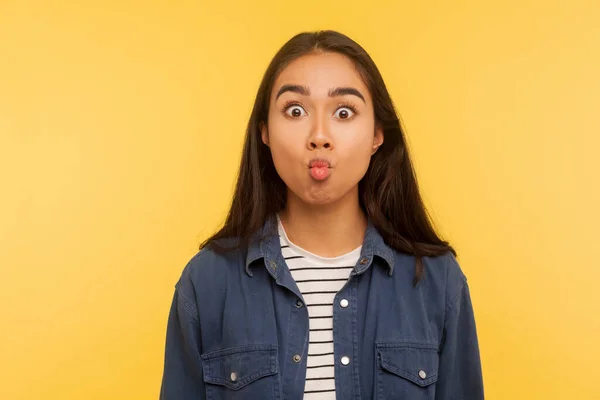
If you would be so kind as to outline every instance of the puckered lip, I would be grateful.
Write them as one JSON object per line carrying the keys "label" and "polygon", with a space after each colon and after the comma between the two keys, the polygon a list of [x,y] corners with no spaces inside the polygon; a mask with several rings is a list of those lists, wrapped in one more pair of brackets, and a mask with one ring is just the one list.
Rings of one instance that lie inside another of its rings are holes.
{"label": "puckered lip", "polygon": [[308,166],[308,168],[331,168],[331,163],[328,159],[324,158],[313,158],[309,161]]}

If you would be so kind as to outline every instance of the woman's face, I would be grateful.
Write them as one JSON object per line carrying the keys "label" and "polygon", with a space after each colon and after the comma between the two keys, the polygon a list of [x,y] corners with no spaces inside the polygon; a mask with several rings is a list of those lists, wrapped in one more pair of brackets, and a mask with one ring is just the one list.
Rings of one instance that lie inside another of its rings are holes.
{"label": "woman's face", "polygon": [[277,76],[270,99],[270,107],[267,126],[261,125],[262,141],[270,147],[276,170],[294,196],[309,204],[325,204],[334,202],[349,194],[358,194],[358,183],[366,173],[372,156],[383,141],[382,129],[376,129],[371,95],[350,59],[341,54],[320,52],[302,56],[291,63]]}

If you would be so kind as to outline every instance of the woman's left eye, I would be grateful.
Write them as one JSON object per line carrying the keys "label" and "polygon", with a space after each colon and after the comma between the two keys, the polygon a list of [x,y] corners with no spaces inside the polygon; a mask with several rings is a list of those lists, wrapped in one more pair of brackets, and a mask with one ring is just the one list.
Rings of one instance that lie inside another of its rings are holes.
{"label": "woman's left eye", "polygon": [[338,118],[341,119],[348,119],[352,117],[355,113],[350,107],[345,107],[345,106],[339,108],[334,115]]}

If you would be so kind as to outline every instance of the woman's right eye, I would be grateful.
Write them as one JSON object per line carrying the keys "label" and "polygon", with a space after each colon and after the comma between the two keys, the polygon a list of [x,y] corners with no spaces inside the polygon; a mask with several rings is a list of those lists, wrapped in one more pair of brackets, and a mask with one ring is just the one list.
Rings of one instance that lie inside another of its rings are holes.
{"label": "woman's right eye", "polygon": [[285,111],[287,115],[291,117],[296,118],[306,115],[306,112],[301,106],[297,105],[292,105],[288,107],[287,107]]}

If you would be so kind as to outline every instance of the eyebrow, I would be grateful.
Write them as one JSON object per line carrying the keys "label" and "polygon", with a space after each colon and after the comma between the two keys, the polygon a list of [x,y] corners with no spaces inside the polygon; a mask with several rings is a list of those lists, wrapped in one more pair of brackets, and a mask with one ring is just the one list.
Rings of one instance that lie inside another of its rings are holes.
{"label": "eyebrow", "polygon": [[[366,103],[365,99],[359,90],[351,87],[338,87],[328,90],[328,97],[334,97],[348,95],[353,95],[359,97],[362,101]],[[292,84],[285,84],[278,90],[275,101],[285,92],[292,92],[297,93],[301,95],[308,96],[310,95],[310,90],[307,86]]]}

